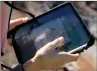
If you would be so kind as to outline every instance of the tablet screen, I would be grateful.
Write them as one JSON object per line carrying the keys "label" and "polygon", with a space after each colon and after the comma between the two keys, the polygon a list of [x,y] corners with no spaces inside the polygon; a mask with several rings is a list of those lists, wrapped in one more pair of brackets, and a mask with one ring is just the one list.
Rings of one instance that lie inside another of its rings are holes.
{"label": "tablet screen", "polygon": [[[88,42],[90,37],[86,30],[86,29],[83,25],[83,23],[76,12],[71,5],[67,4],[68,5],[61,6],[61,7],[51,11],[52,12],[49,12],[39,17],[34,21],[32,22],[28,25],[26,25],[20,28],[17,32],[15,36],[16,42],[17,44],[20,48],[22,52],[23,58],[24,56],[24,61],[28,58],[32,56],[31,54],[34,53],[33,56],[35,53],[35,52],[49,42],[50,42],[59,37],[62,36],[63,36],[65,41],[64,45],[65,43],[64,51],[66,51],[67,52],[79,47],[87,43]],[[40,26],[33,29],[33,23],[37,24],[41,25]],[[28,48],[28,52],[27,50]],[[27,51],[27,55],[26,53]]]}

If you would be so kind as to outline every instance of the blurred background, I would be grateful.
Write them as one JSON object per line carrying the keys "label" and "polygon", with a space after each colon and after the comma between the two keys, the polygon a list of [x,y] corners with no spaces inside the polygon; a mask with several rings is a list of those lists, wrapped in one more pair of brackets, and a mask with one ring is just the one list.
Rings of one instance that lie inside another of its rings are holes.
{"label": "blurred background", "polygon": [[[76,9],[81,17],[85,23],[90,32],[92,33],[95,38],[97,41],[97,2],[92,1],[82,2],[76,2],[72,1],[74,2],[70,2],[73,3]],[[68,71],[96,71],[97,67],[96,69],[96,60],[97,54],[96,56],[97,45],[96,40],[95,42],[94,46],[93,46],[87,50],[83,52],[77,62],[70,63],[64,66],[68,69]],[[30,2],[24,1],[26,2],[22,1],[17,1],[15,2],[14,0],[13,5],[16,7],[20,9],[31,13],[35,15],[36,16],[38,16],[42,14],[47,11],[48,11],[58,5],[65,2],[66,1],[36,1]],[[9,46],[6,41],[6,47],[7,45],[6,51],[4,55],[1,59],[4,64],[10,67],[15,67],[18,63],[17,59],[14,52],[13,47]],[[29,18],[31,17],[27,15],[27,14],[17,10],[13,9],[12,11],[11,20],[16,20],[14,19],[25,17],[29,17]],[[65,71],[67,70],[64,70],[64,68],[60,69],[57,71]],[[3,71],[7,71],[7,70],[3,68],[2,67]],[[89,60],[89,58],[91,58],[92,55],[92,59]],[[89,61],[90,62],[86,62],[88,59]],[[89,66],[86,65],[90,65],[91,66]],[[88,66],[87,67],[86,67],[84,66]]]}

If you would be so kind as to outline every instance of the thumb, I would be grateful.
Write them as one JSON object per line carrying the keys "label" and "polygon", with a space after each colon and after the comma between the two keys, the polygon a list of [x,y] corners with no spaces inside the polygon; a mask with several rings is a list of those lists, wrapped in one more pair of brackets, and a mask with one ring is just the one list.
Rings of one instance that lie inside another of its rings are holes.
{"label": "thumb", "polygon": [[16,26],[27,22],[29,19],[28,17],[23,17],[25,18],[20,18],[15,20],[11,20],[10,23],[9,30],[11,30],[16,27]]}
{"label": "thumb", "polygon": [[75,61],[79,58],[79,54],[72,54],[64,52],[59,52],[58,54],[62,60],[63,60],[67,63],[70,62]]}

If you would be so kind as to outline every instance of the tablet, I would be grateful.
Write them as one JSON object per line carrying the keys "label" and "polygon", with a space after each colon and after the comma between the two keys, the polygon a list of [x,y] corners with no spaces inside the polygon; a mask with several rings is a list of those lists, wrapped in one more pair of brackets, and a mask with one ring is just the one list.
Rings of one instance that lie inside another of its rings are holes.
{"label": "tablet", "polygon": [[16,27],[16,31],[13,37],[13,43],[15,48],[18,48],[18,52],[19,50],[21,56],[18,58],[22,58],[21,59],[23,63],[25,62],[34,56],[37,50],[44,46],[46,44],[61,36],[63,36],[65,41],[65,47],[64,45],[63,49],[65,52],[69,52],[71,53],[79,50],[80,49],[84,48],[88,42],[91,36],[91,35],[86,27],[80,17],[71,3],[66,3],[64,4],[60,4],[62,5],[58,6],[55,8],[39,16],[34,19],[31,20],[26,23]]}

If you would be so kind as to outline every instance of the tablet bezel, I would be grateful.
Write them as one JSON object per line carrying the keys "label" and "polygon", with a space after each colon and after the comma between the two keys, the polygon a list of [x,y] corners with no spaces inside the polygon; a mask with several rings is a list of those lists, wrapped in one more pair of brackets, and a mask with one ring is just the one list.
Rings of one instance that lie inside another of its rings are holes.
{"label": "tablet bezel", "polygon": [[[31,24],[31,22],[32,22],[43,16],[44,16],[60,8],[64,6],[65,7],[67,5],[71,5],[69,6],[73,8],[72,9],[75,13],[76,15],[82,23],[82,25],[85,29],[87,33],[89,36],[90,38],[91,36],[91,35],[86,26],[84,23],[76,10],[76,9],[73,5],[72,3],[68,2],[66,3],[64,3],[57,6],[52,9],[51,10],[44,13],[39,16],[35,17],[37,18],[32,19],[27,22],[17,26],[15,28],[8,32],[9,34],[10,35],[11,35],[13,46],[16,53],[16,55],[18,59],[18,60],[20,63],[24,63],[22,59],[22,55],[20,55],[21,51],[19,49],[18,45],[17,45],[14,37],[16,32],[18,31],[18,29],[25,25]],[[67,53],[72,53],[82,49],[85,47],[86,47],[87,44],[83,44],[85,45],[79,46],[79,47],[72,50]]]}

